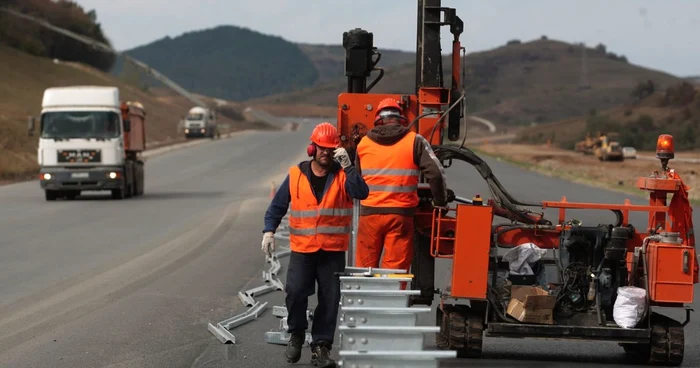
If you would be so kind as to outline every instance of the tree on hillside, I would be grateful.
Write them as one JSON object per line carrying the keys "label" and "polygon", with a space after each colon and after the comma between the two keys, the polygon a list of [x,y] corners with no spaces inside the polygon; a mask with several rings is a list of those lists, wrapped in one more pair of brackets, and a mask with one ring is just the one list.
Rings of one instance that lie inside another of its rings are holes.
{"label": "tree on hillside", "polygon": [[[0,42],[34,55],[68,61],[82,62],[103,71],[109,71],[117,58],[114,54],[94,49],[90,46],[37,24],[6,13],[0,13]],[[102,30],[101,26],[97,21],[97,13],[93,10],[86,12],[81,6],[69,0],[5,0],[9,8],[39,19],[43,19],[54,25],[101,42],[110,45]]]}

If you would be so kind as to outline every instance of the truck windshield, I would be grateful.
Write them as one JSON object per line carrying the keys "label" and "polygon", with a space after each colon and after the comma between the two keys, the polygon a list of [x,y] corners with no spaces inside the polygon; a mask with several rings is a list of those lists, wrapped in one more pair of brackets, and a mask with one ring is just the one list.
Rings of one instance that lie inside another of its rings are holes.
{"label": "truck windshield", "polygon": [[196,121],[203,120],[204,118],[204,114],[200,113],[192,113],[187,116],[187,120],[192,121]]}
{"label": "truck windshield", "polygon": [[119,137],[120,129],[120,119],[117,113],[109,111],[58,111],[44,113],[41,118],[41,138],[59,138],[63,139],[74,138],[95,138],[102,139]]}

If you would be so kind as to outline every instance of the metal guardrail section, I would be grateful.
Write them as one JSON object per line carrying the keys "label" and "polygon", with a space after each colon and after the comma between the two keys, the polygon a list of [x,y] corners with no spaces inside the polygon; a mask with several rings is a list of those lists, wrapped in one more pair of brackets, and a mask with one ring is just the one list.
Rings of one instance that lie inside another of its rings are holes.
{"label": "metal guardrail section", "polygon": [[347,267],[345,271],[353,276],[340,276],[341,283],[340,350],[339,354],[341,358],[338,366],[350,368],[438,367],[440,358],[456,358],[456,351],[432,351],[424,350],[425,334],[439,332],[439,326],[417,326],[418,313],[430,313],[431,308],[408,307],[409,295],[419,295],[419,290],[400,290],[401,282],[412,282],[412,276],[405,275],[405,271],[400,270]]}

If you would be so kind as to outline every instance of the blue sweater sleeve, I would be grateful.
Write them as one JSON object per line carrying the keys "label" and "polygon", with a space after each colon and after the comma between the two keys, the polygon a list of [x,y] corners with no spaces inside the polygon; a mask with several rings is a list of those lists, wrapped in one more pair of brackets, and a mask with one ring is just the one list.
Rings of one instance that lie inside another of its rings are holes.
{"label": "blue sweater sleeve", "polygon": [[282,219],[287,213],[291,199],[289,184],[289,175],[285,178],[274,197],[265,214],[264,221],[264,228],[263,232],[274,232],[278,227]]}
{"label": "blue sweater sleeve", "polygon": [[356,199],[363,200],[367,198],[369,193],[369,188],[365,181],[362,177],[358,172],[354,166],[350,166],[344,169],[346,175],[345,188],[346,192],[353,198]]}

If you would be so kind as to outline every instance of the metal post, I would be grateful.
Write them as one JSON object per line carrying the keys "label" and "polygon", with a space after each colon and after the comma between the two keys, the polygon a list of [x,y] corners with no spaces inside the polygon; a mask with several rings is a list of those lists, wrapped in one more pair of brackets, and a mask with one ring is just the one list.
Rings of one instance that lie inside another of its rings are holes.
{"label": "metal post", "polygon": [[356,199],[353,202],[353,206],[352,229],[350,243],[348,249],[346,253],[346,267],[355,267],[355,258],[357,243],[357,235],[359,228],[359,223],[360,201]]}

